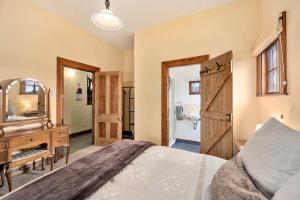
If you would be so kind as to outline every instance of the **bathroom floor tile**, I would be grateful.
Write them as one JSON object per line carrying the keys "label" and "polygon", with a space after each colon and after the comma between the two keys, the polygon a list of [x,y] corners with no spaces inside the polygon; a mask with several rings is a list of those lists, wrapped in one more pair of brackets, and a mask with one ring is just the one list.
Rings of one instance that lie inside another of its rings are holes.
{"label": "bathroom floor tile", "polygon": [[172,148],[184,150],[196,153],[199,153],[200,151],[200,145],[191,144],[187,141],[188,142],[182,141],[177,141],[170,147]]}

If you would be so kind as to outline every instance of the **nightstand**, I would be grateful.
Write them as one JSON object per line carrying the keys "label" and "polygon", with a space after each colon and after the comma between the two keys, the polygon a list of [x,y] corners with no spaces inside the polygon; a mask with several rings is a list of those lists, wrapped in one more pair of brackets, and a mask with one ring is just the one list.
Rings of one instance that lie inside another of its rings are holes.
{"label": "nightstand", "polygon": [[242,149],[246,143],[247,141],[248,140],[235,139],[234,142],[234,156],[238,154]]}

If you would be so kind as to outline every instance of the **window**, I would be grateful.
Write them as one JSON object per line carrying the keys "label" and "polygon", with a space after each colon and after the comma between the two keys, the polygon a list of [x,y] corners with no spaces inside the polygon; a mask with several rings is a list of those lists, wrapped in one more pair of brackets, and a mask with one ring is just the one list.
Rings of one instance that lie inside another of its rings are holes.
{"label": "window", "polygon": [[20,93],[22,95],[34,95],[38,94],[39,88],[39,84],[37,82],[30,80],[26,80],[21,82]]}
{"label": "window", "polygon": [[282,27],[281,30],[275,38],[269,44],[257,57],[257,96],[274,95],[287,94],[286,66],[286,25],[286,15],[285,11],[279,19],[280,26]]}

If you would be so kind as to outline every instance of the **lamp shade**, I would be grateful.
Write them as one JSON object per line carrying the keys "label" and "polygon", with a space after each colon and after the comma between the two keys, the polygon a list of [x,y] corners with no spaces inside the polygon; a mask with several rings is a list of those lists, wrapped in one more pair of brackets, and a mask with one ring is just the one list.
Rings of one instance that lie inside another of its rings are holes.
{"label": "lamp shade", "polygon": [[103,30],[114,31],[115,31],[119,30],[123,28],[123,21],[119,18],[116,16],[115,16],[113,12],[107,9],[105,9],[100,12],[98,12],[92,15],[91,20],[94,25],[99,28]]}
{"label": "lamp shade", "polygon": [[256,131],[257,131],[264,125],[262,124],[257,124],[256,127]]}

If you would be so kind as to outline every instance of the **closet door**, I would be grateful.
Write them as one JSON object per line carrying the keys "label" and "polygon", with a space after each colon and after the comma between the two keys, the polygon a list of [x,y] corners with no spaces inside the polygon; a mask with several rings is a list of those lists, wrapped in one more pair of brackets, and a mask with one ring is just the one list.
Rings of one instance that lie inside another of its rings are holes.
{"label": "closet door", "polygon": [[233,154],[233,142],[232,119],[232,70],[232,53],[231,51],[205,62],[201,66],[201,153],[215,156],[226,159],[232,158]]}
{"label": "closet door", "polygon": [[95,135],[94,133],[95,141],[94,139],[96,145],[107,145],[112,143],[118,140],[122,139],[122,72],[101,72],[95,74],[95,110],[95,116],[94,125]]}

